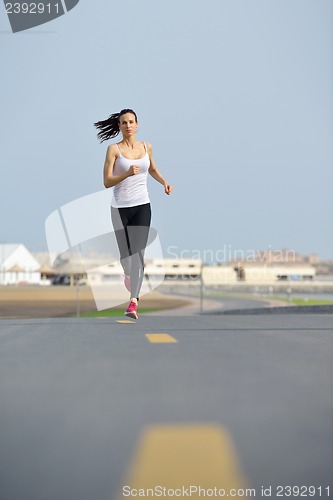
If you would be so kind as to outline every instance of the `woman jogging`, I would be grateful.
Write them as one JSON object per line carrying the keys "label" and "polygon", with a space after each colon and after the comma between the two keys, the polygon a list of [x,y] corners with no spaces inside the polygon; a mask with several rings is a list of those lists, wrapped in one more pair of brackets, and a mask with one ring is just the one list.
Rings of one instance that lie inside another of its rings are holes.
{"label": "woman jogging", "polygon": [[97,135],[101,142],[115,137],[121,132],[122,140],[116,144],[108,145],[104,167],[104,184],[106,188],[114,187],[111,205],[111,217],[120,254],[120,259],[124,272],[124,285],[130,293],[130,303],[124,315],[137,319],[138,315],[137,309],[140,291],[144,275],[144,253],[148,238],[151,219],[151,209],[147,186],[147,178],[148,172],[154,179],[162,184],[167,195],[171,194],[173,188],[163,177],[156,167],[153,157],[151,144],[136,140],[136,134],[138,127],[137,114],[131,109],[123,109],[118,113],[112,114],[108,119],[94,124],[99,131]]}

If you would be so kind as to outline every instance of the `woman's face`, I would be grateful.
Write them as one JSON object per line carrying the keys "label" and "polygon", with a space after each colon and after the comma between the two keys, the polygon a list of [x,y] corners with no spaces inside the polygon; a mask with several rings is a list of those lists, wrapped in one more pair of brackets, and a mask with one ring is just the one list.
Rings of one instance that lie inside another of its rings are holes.
{"label": "woman's face", "polygon": [[124,137],[129,137],[135,135],[136,132],[138,127],[138,124],[135,119],[135,115],[131,113],[128,113],[121,115],[119,121],[119,128],[122,133]]}

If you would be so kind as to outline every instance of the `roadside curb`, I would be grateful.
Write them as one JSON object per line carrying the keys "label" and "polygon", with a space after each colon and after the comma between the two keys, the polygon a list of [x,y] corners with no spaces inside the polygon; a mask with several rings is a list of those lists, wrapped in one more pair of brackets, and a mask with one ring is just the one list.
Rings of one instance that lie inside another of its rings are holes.
{"label": "roadside curb", "polygon": [[201,314],[234,315],[260,315],[267,314],[296,314],[300,313],[305,314],[309,313],[313,314],[316,313],[320,314],[324,313],[333,314],[333,305],[323,305],[301,306],[293,306],[270,307],[241,309],[226,310],[224,311],[220,309],[219,310],[203,312]]}

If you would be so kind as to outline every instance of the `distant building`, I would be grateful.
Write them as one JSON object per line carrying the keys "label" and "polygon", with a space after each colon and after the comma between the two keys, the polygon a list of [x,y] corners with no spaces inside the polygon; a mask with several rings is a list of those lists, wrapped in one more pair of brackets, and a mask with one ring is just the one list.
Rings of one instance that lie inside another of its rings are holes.
{"label": "distant building", "polygon": [[0,284],[3,285],[30,284],[40,284],[41,282],[40,264],[33,256],[23,244],[0,244]]}
{"label": "distant building", "polygon": [[[154,280],[169,280],[181,282],[186,281],[191,281],[200,279],[201,271],[201,260],[197,259],[147,259],[145,262],[145,274]],[[111,264],[98,268],[89,272],[89,282],[92,284],[102,284],[108,282],[115,282],[123,279],[123,269],[118,261]]]}
{"label": "distant building", "polygon": [[277,250],[274,250],[270,249],[262,251],[246,251],[248,252],[238,251],[239,255],[236,256],[227,263],[230,265],[237,265],[238,263],[270,265],[291,264],[307,264],[314,265],[319,262],[319,256],[316,254],[311,254],[308,256],[303,256],[293,250],[285,248]]}
{"label": "distant building", "polygon": [[322,260],[324,261],[320,261],[316,266],[316,269],[317,275],[328,276],[332,276],[333,274],[333,260]]}
{"label": "distant building", "polygon": [[257,251],[250,253],[242,253],[237,257],[227,263],[232,267],[236,275],[237,281],[256,282],[296,281],[313,280],[316,274],[316,269],[314,266],[318,261],[318,255],[314,254],[310,254],[310,256],[302,256],[293,250],[288,249],[274,250],[271,249],[263,251]]}

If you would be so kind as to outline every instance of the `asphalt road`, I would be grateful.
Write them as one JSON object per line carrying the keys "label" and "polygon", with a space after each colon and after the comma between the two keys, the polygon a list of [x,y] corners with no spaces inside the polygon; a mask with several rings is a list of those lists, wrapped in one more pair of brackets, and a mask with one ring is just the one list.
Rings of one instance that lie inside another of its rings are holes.
{"label": "asphalt road", "polygon": [[[226,296],[228,295],[219,295],[217,291],[208,287],[203,290],[202,305],[202,311],[211,314],[211,313],[222,314],[226,312],[235,310],[240,311],[244,311],[250,309],[266,309],[272,306],[272,305],[280,307],[284,305],[284,302],[273,300],[268,296],[266,298],[255,296],[252,299],[250,293],[248,297],[244,298],[243,294]],[[178,286],[178,288],[165,285],[159,288],[166,296],[184,298],[188,300],[193,300],[198,304],[200,301],[200,287],[194,287]],[[207,308],[206,303],[210,303],[210,307]],[[197,313],[201,309],[197,307]],[[177,312],[181,315],[181,309]]]}
{"label": "asphalt road", "polygon": [[[119,323],[120,318],[0,320],[0,500],[104,500],[125,498],[118,493],[132,476],[136,485],[165,481],[178,471],[177,482],[201,481],[214,487],[214,480],[251,486],[257,498],[264,498],[261,487],[272,488],[270,498],[289,498],[287,486],[303,487],[303,497],[328,498],[328,485],[332,496],[333,431],[332,314],[270,315],[158,317],[142,316],[137,322]],[[168,334],[154,339],[172,341],[152,343],[147,334]],[[212,472],[215,464],[220,464],[216,473]]]}

